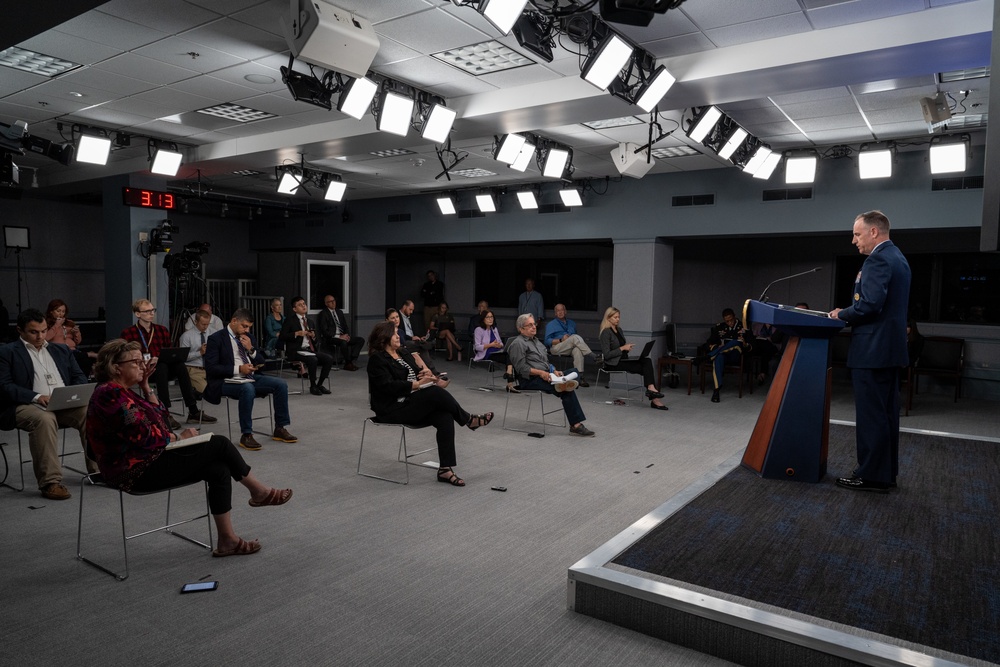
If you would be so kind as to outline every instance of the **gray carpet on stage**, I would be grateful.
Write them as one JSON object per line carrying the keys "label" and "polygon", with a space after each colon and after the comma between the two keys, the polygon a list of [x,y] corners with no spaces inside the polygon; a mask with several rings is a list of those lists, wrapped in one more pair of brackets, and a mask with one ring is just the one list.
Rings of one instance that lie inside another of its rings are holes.
{"label": "gray carpet on stage", "polygon": [[[615,564],[783,609],[994,663],[1000,655],[1000,585],[995,574],[1000,566],[1000,537],[996,524],[1000,511],[1000,460],[997,443],[903,433],[900,444],[900,488],[887,495],[847,491],[828,484],[812,484],[762,479],[754,472],[738,467],[615,559]],[[831,425],[829,458],[840,462],[854,451],[854,427]]]}

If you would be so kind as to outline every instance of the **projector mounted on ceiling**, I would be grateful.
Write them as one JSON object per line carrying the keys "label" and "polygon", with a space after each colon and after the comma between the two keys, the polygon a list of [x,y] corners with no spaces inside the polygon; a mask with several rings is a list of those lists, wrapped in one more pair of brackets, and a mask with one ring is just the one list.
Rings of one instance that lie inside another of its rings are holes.
{"label": "projector mounted on ceiling", "polygon": [[305,62],[357,78],[365,76],[378,51],[380,43],[371,23],[366,19],[347,10],[339,8],[323,0],[289,0],[290,15],[281,17],[286,40],[294,57]]}
{"label": "projector mounted on ceiling", "polygon": [[649,157],[649,148],[636,153],[637,145],[633,143],[620,143],[618,147],[611,151],[611,157],[620,174],[638,179],[642,178],[656,163],[656,159]]}

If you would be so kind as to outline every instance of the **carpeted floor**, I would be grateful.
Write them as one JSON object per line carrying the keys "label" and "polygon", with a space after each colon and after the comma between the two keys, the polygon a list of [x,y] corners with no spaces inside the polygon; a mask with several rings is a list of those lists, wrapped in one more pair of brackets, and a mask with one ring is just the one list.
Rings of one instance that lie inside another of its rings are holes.
{"label": "carpeted floor", "polygon": [[[992,662],[1000,661],[1000,584],[995,574],[1000,566],[1000,493],[995,486],[1000,474],[1000,444],[904,432],[900,441],[900,488],[887,495],[843,491],[830,483],[812,484],[762,479],[751,471],[738,467],[615,559],[615,564],[815,617]],[[854,449],[854,427],[831,425],[830,461],[850,460]]]}

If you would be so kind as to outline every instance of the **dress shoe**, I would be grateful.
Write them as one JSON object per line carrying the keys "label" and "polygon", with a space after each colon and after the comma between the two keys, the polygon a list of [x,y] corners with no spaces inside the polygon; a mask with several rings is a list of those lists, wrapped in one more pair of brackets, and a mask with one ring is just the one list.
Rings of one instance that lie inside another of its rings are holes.
{"label": "dress shoe", "polygon": [[716,388],[713,392],[711,399],[711,402],[715,403],[719,403],[721,399],[720,398],[719,390]]}
{"label": "dress shoe", "polygon": [[574,426],[569,429],[569,431],[571,434],[583,437],[592,437],[596,434],[587,428],[582,422],[579,426]]}
{"label": "dress shoe", "polygon": [[854,490],[875,492],[876,493],[888,493],[892,485],[887,483],[865,480],[859,477],[852,477],[848,478],[837,478],[836,485],[840,487]]}
{"label": "dress shoe", "polygon": [[575,380],[566,381],[557,383],[553,383],[553,387],[554,391],[560,393],[573,391],[578,387],[579,383]]}
{"label": "dress shoe", "polygon": [[257,451],[262,449],[262,445],[257,442],[251,433],[241,435],[239,442],[239,446],[250,451]]}
{"label": "dress shoe", "polygon": [[658,405],[652,402],[650,402],[650,406],[652,409],[664,411],[668,410],[668,407],[662,404]]}
{"label": "dress shoe", "polygon": [[70,499],[71,495],[67,487],[60,483],[56,482],[46,485],[41,491],[41,495],[47,499],[56,500],[65,500]]}
{"label": "dress shoe", "polygon": [[357,366],[352,362],[348,362],[344,367],[344,370],[351,371],[355,371],[359,370]]}
{"label": "dress shoe", "polygon": [[310,394],[315,395],[322,395],[322,391],[318,385],[311,385],[309,390]]}
{"label": "dress shoe", "polygon": [[170,414],[168,417],[168,422],[171,430],[180,430],[182,427],[180,423]]}
{"label": "dress shoe", "polygon": [[578,380],[580,381],[578,383],[580,387],[590,387],[589,383],[584,380]]}
{"label": "dress shoe", "polygon": [[322,384],[318,384],[320,385],[317,385],[321,394],[332,394],[331,390],[324,385]]}
{"label": "dress shoe", "polygon": [[288,432],[286,428],[282,426],[275,428],[272,438],[273,440],[288,443],[294,443],[298,441],[296,437]]}
{"label": "dress shoe", "polygon": [[211,416],[201,411],[197,410],[195,411],[190,411],[186,421],[189,423],[217,423],[217,418]]}
{"label": "dress shoe", "polygon": [[646,390],[645,392],[646,398],[652,400],[652,399],[663,398],[664,396],[663,392]]}

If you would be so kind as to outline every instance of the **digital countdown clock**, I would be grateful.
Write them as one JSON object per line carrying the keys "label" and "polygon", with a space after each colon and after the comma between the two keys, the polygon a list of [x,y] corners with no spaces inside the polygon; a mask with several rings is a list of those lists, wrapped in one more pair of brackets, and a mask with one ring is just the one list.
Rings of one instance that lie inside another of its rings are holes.
{"label": "digital countdown clock", "polygon": [[176,209],[176,199],[173,193],[143,189],[123,187],[123,203],[128,206],[157,209],[172,210]]}

